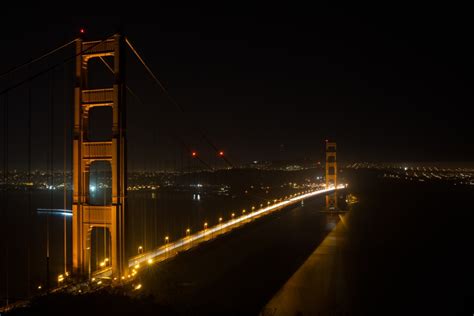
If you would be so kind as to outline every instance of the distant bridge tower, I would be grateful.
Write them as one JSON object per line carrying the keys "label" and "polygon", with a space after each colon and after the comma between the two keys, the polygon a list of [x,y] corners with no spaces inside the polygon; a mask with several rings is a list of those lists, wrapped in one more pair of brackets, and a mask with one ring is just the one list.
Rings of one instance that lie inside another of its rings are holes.
{"label": "distant bridge tower", "polygon": [[[124,45],[124,39],[119,33],[104,41],[85,41],[78,39],[76,45],[75,96],[73,150],[73,211],[72,238],[73,272],[77,275],[91,275],[91,239],[92,229],[96,227],[105,227],[110,234],[108,247],[111,254],[111,264],[113,276],[120,277],[126,274],[128,266],[125,253],[125,220],[127,185],[127,174],[125,120]],[[110,205],[92,205],[89,190],[90,168],[92,163],[97,161],[106,161],[110,163],[112,179],[112,196]],[[108,56],[113,58],[114,81],[110,88],[98,89],[88,89],[88,62],[93,58],[102,58]],[[112,111],[112,131],[110,140],[98,142],[90,141],[89,118],[90,110],[94,107],[110,107]]]}
{"label": "distant bridge tower", "polygon": [[[336,142],[330,142],[326,141],[326,171],[325,176],[326,184],[326,188],[333,186],[337,188],[337,173],[336,150]],[[331,209],[336,210],[337,208],[337,189],[332,194],[326,194],[326,205],[327,209]]]}

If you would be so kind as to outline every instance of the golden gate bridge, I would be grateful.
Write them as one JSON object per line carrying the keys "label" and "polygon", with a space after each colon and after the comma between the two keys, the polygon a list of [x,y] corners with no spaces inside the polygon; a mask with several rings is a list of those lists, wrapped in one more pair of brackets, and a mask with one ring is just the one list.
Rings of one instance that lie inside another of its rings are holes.
{"label": "golden gate bridge", "polygon": [[[257,197],[260,202],[218,218],[213,222],[205,220],[199,230],[186,227],[181,238],[172,239],[167,235],[160,241],[149,247],[138,246],[138,255],[131,255],[126,246],[128,235],[126,225],[130,218],[128,201],[129,179],[128,173],[130,145],[127,133],[127,115],[132,108],[126,104],[134,102],[143,108],[147,106],[126,80],[126,55],[131,54],[168,101],[181,113],[186,112],[166,89],[128,37],[119,32],[98,41],[85,41],[85,31],[81,28],[79,37],[3,73],[0,78],[7,78],[8,86],[0,91],[0,98],[3,114],[2,221],[6,224],[12,221],[8,202],[13,180],[11,153],[18,150],[18,145],[10,143],[12,131],[19,126],[11,126],[10,106],[15,105],[13,98],[21,98],[20,104],[26,104],[26,150],[20,151],[26,158],[27,178],[24,183],[28,191],[26,206],[30,217],[32,208],[31,191],[34,176],[33,165],[44,155],[48,171],[45,175],[49,180],[45,187],[52,191],[62,187],[62,208],[38,208],[36,213],[46,217],[45,265],[46,271],[45,284],[37,287],[51,292],[53,280],[50,259],[53,255],[51,248],[50,216],[56,214],[63,216],[63,228],[62,271],[57,277],[57,288],[72,282],[100,282],[105,278],[118,284],[133,279],[143,265],[150,265],[166,259],[181,251],[218,236],[262,216],[282,209],[317,195],[325,194],[327,207],[331,211],[337,211],[337,190],[348,186],[337,182],[336,143],[326,141],[326,169],[324,186],[300,189],[295,192],[273,197]],[[211,162],[191,144],[177,133],[170,132],[173,141],[195,169],[198,165],[204,170],[217,170],[217,164]],[[198,126],[191,126],[192,131],[210,151],[222,169],[235,167],[228,155]],[[109,184],[102,203],[97,203],[93,196],[97,187],[91,184],[94,176],[94,165],[105,164],[110,175]],[[45,78],[50,82],[46,90],[48,110],[44,113],[34,107],[35,89],[31,82]],[[100,109],[106,109],[104,117],[111,124],[104,124],[108,138],[97,140],[94,136],[94,124],[91,119]],[[90,70],[90,65],[98,61],[110,75],[108,86],[93,87],[94,75]],[[34,72],[33,67],[54,55],[75,45],[75,52],[66,56],[60,61]],[[12,281],[8,275],[9,247],[5,247],[4,255],[7,273],[5,277],[5,306],[10,305],[9,288]],[[97,248],[97,234],[94,229],[102,232],[104,255],[93,264],[93,248]],[[35,128],[48,130],[43,143],[35,144]],[[71,89],[66,78],[70,69],[74,73],[72,103],[68,96]],[[58,99],[58,87],[55,83],[61,70],[60,79],[63,83],[60,101]],[[28,268],[32,265],[30,244],[17,247],[26,247]],[[58,152],[62,159],[62,172],[56,172]],[[3,238],[6,244],[15,243],[5,230]],[[49,202],[50,207],[57,204],[51,191]],[[32,277],[28,275],[28,297],[30,293]],[[55,186],[53,181],[59,177],[62,186]],[[25,77],[19,80],[14,77],[18,72]],[[61,114],[57,107],[58,102],[63,106]],[[40,118],[37,123],[33,117],[36,113]],[[72,217],[72,223],[68,224],[66,217]],[[153,147],[153,142],[144,148]]]}

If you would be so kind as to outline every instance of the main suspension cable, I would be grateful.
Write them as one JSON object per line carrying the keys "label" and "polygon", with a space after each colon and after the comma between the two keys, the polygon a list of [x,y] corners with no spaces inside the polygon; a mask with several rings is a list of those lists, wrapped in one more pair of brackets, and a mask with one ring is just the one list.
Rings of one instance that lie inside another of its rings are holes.
{"label": "main suspension cable", "polygon": [[[154,80],[156,84],[160,87],[170,101],[183,113],[186,113],[182,107],[171,95],[160,81],[147,64],[135,48],[131,43],[127,37],[125,37],[125,41],[134,54],[149,74]],[[199,132],[204,140],[211,146],[216,153],[220,152],[216,145],[212,142],[210,140],[201,129],[196,128]],[[225,161],[229,166],[234,167],[227,158]]]}
{"label": "main suspension cable", "polygon": [[[186,144],[179,136],[174,133],[171,132],[171,131],[169,132],[173,134],[172,138],[175,138],[180,145],[189,153],[193,152],[192,151],[189,145]],[[127,85],[126,86],[127,91],[132,95],[132,96],[136,98],[139,103],[143,106],[144,104],[143,100]],[[100,59],[109,71],[110,71],[113,75],[114,71],[112,68],[103,57],[100,57]],[[212,171],[213,169],[211,166],[199,157],[196,157],[204,166]]]}
{"label": "main suspension cable", "polygon": [[78,39],[75,39],[67,43],[48,52],[41,56],[24,63],[14,67],[0,74],[0,78],[1,78],[7,75],[25,67],[29,66],[34,63],[39,61],[59,51],[74,43]]}
{"label": "main suspension cable", "polygon": [[22,85],[27,82],[32,80],[46,73],[47,73],[60,66],[79,56],[103,43],[112,37],[114,35],[111,35],[89,47],[73,55],[66,58],[61,62],[55,64],[23,80],[4,89],[0,91],[0,95],[2,95]]}

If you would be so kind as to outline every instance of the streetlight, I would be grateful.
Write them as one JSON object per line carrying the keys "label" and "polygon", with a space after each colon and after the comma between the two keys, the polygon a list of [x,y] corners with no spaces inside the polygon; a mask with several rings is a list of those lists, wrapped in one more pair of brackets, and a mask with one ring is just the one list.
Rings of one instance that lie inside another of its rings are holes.
{"label": "streetlight", "polygon": [[219,224],[221,224],[223,219],[221,218],[223,217],[219,217]]}
{"label": "streetlight", "polygon": [[138,254],[144,253],[143,252],[143,248],[144,247],[140,246],[138,248]]}
{"label": "streetlight", "polygon": [[169,241],[169,237],[167,236],[165,236],[165,245],[166,257],[168,257],[168,246],[167,246]]}
{"label": "streetlight", "polygon": [[61,274],[59,275],[57,281],[58,279],[58,286],[64,281],[64,277],[63,274]]}
{"label": "streetlight", "polygon": [[204,224],[204,230],[207,230],[208,223],[206,221]]}
{"label": "streetlight", "polygon": [[255,210],[255,206],[252,206],[251,209],[253,212]]}
{"label": "streetlight", "polygon": [[[188,228],[186,230],[186,238],[190,239],[188,238],[190,238],[190,234],[191,230],[192,229]],[[191,248],[192,246],[192,239],[191,241]]]}
{"label": "streetlight", "polygon": [[242,214],[245,214],[246,212],[246,210],[244,208],[242,211]]}
{"label": "streetlight", "polygon": [[232,213],[231,216],[232,220],[235,216],[235,213]]}

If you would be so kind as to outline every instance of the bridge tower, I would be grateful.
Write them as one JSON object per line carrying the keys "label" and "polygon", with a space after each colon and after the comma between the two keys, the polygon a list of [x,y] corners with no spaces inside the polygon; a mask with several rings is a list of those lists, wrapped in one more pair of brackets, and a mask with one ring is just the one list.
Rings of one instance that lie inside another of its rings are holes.
{"label": "bridge tower", "polygon": [[[325,171],[326,188],[333,186],[337,189],[337,173],[336,150],[336,143],[332,142],[326,141],[326,173]],[[326,194],[326,208],[330,210],[337,210],[337,190],[333,190],[335,191],[331,194]]]}
{"label": "bridge tower", "polygon": [[[119,278],[127,273],[128,265],[125,253],[125,219],[127,188],[126,129],[124,66],[124,39],[119,33],[103,41],[85,41],[78,39],[76,43],[76,56],[74,106],[73,163],[73,213],[72,236],[73,273],[84,276],[91,275],[91,237],[92,229],[96,227],[106,228],[110,235],[109,246],[112,275]],[[89,193],[90,166],[94,161],[107,161],[111,165],[112,185],[112,196],[110,205],[92,205]],[[92,58],[113,57],[114,82],[109,87],[101,89],[88,89],[88,63]],[[99,142],[90,140],[89,119],[90,110],[94,107],[110,107],[112,111],[112,128],[111,139]]]}

